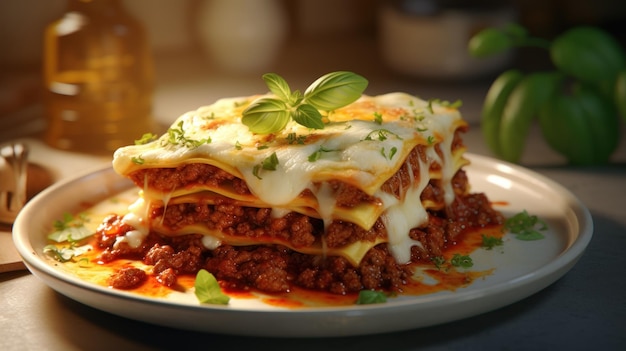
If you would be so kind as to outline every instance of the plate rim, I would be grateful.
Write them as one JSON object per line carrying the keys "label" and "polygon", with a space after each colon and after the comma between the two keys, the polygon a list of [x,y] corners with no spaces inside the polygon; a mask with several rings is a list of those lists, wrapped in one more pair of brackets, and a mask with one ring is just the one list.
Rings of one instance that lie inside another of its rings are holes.
{"label": "plate rim", "polygon": [[[268,310],[231,308],[227,306],[205,305],[190,305],[136,295],[129,292],[108,289],[72,276],[59,270],[44,262],[39,253],[34,251],[27,228],[28,217],[44,199],[57,193],[88,177],[105,176],[113,171],[109,165],[64,180],[54,184],[37,195],[26,205],[14,223],[13,234],[14,244],[29,270],[54,290],[84,304],[91,305],[73,297],[63,288],[50,283],[49,279],[54,279],[59,284],[69,284],[74,287],[115,299],[122,299],[131,303],[138,302],[159,308],[173,308],[198,313],[259,314],[284,315],[296,318],[306,316],[313,317],[320,314],[341,315],[384,315],[390,312],[408,309],[418,311],[420,307],[427,304],[429,309],[450,305],[451,297],[456,304],[468,303],[509,291],[517,292],[518,296],[500,301],[488,309],[481,309],[481,313],[490,311],[518,301],[535,293],[550,285],[567,273],[583,254],[593,236],[593,222],[590,212],[574,194],[562,185],[549,178],[530,169],[486,156],[469,153],[464,154],[471,164],[466,167],[470,174],[470,185],[472,165],[479,166],[499,167],[500,173],[507,169],[510,174],[540,182],[561,194],[567,201],[568,209],[574,212],[578,225],[578,232],[569,246],[547,264],[537,269],[504,282],[474,290],[455,291],[453,296],[447,295],[420,295],[418,302],[409,299],[389,302],[385,304],[318,307],[308,307],[293,309],[274,309]],[[434,323],[410,326],[404,329],[396,327],[381,332],[397,331],[433,325],[469,317],[480,313],[470,312]],[[299,333],[295,332],[287,336],[336,336],[336,332],[325,330]],[[339,335],[357,335],[364,334],[357,329]],[[283,336],[249,333],[236,333],[236,335]],[[131,183],[120,176],[120,183],[127,182],[127,187],[132,187]],[[124,317],[140,320],[137,316],[124,315]],[[103,311],[107,309],[90,305]],[[527,285],[535,283],[532,289]],[[218,332],[230,334],[227,330]],[[176,326],[152,322],[173,327]]]}

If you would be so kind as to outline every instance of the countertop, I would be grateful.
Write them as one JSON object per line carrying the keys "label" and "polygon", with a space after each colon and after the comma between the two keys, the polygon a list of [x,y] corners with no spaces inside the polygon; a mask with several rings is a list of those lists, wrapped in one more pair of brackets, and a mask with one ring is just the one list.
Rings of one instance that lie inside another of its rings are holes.
{"label": "countertop", "polygon": [[[596,167],[570,167],[543,142],[540,132],[535,128],[531,132],[521,164],[562,184],[584,203],[591,213],[594,224],[594,236],[583,256],[567,274],[553,284],[539,292],[514,304],[477,316],[441,325],[414,330],[376,335],[322,339],[295,339],[258,338],[198,333],[157,326],[123,318],[85,306],[57,293],[26,270],[0,273],[0,350],[97,350],[210,349],[387,350],[492,350],[549,350],[558,349],[577,350],[592,349],[616,350],[626,348],[626,280],[622,270],[626,263],[626,211],[624,205],[626,194],[626,139],[622,141],[610,164]],[[260,78],[241,77],[227,78],[212,74],[210,70],[198,75],[176,59],[165,65],[155,99],[157,118],[164,124],[184,112],[222,96],[243,95],[265,91]],[[459,98],[465,101],[461,111],[470,122],[471,128],[464,139],[470,153],[492,156],[483,141],[478,121],[481,100],[488,87],[487,81],[424,81],[395,74],[385,74],[376,69],[368,93],[375,94],[387,91],[405,91],[428,98],[437,97],[453,100]],[[51,150],[35,137],[24,137],[33,149],[31,161],[53,170],[53,182],[70,177],[74,174],[108,163],[111,159]],[[286,74],[287,78],[296,76],[304,80],[309,78],[308,71],[298,76],[295,69]],[[312,68],[310,77],[318,77],[316,69]]]}

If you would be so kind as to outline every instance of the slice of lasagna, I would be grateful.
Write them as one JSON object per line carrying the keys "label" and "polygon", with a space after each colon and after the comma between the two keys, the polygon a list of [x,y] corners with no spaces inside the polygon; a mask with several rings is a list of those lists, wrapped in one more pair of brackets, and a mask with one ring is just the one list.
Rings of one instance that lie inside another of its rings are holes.
{"label": "slice of lasagna", "polygon": [[343,294],[367,289],[400,290],[411,276],[411,263],[431,261],[466,230],[501,223],[503,217],[492,209],[485,195],[471,193],[463,167],[466,163],[461,135],[468,127],[457,109],[449,104],[423,100],[400,92],[377,96],[363,96],[356,101],[329,114],[322,129],[310,129],[291,121],[280,132],[264,135],[252,133],[242,122],[242,111],[260,96],[223,99],[179,117],[164,135],[152,142],[120,148],[115,154],[113,164],[116,172],[131,179],[140,190],[140,198],[128,214],[115,223],[126,228],[109,246],[110,259],[135,250],[143,250],[144,262],[155,265],[155,274],[165,272],[163,280],[171,283],[170,275],[205,268],[222,281],[239,288],[248,288],[271,292],[288,291],[294,286]]}

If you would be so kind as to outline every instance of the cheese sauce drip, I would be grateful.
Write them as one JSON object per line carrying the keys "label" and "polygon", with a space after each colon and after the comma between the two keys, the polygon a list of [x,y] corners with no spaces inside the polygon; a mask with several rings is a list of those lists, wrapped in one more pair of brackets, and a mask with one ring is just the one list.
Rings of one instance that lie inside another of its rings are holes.
{"label": "cheese sauce drip", "polygon": [[389,249],[397,262],[402,264],[410,262],[411,256],[411,247],[415,245],[423,248],[422,243],[409,237],[410,230],[425,224],[428,220],[428,215],[426,210],[422,204],[420,197],[423,190],[428,184],[430,179],[428,170],[429,165],[420,162],[419,179],[415,179],[409,163],[407,163],[409,168],[410,182],[409,186],[403,198],[399,199],[392,195],[382,192],[378,195],[382,198],[387,209],[382,218],[384,224],[387,231]]}
{"label": "cheese sauce drip", "polygon": [[148,202],[140,197],[136,202],[129,206],[129,212],[122,218],[122,222],[129,225],[136,229],[127,232],[125,235],[117,237],[113,247],[117,249],[120,243],[126,243],[132,248],[138,248],[149,234],[149,226],[146,219],[149,207]]}

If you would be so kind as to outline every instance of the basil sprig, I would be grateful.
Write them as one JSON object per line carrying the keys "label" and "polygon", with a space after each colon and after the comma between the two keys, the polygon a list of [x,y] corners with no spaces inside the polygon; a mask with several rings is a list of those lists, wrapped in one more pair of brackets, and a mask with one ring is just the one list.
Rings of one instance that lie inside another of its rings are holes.
{"label": "basil sprig", "polygon": [[303,94],[298,90],[292,91],[285,79],[274,73],[267,73],[262,77],[269,89],[276,96],[260,98],[252,102],[242,113],[242,123],[247,126],[251,132],[261,134],[269,134],[277,132],[285,128],[290,119],[303,126],[314,129],[324,129],[323,115],[318,111],[329,112],[347,105],[357,100],[368,85],[368,81],[363,77],[355,73],[344,71],[339,71],[324,75],[311,84]]}

